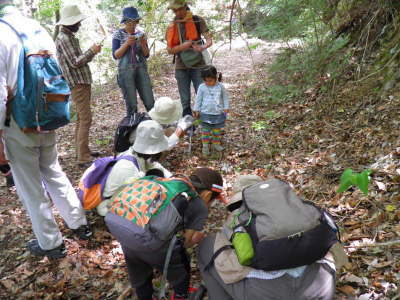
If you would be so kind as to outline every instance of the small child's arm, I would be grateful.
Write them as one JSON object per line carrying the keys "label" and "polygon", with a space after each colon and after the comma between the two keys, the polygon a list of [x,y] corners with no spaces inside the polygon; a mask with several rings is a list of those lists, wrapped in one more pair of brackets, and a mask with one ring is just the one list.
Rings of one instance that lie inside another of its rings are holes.
{"label": "small child's arm", "polygon": [[221,85],[222,89],[222,95],[223,105],[224,113],[228,113],[229,111],[229,95],[226,89],[223,85]]}
{"label": "small child's arm", "polygon": [[201,110],[203,98],[203,84],[199,86],[198,90],[196,95],[195,102],[193,110],[193,114],[195,118],[198,118],[199,116],[199,111]]}

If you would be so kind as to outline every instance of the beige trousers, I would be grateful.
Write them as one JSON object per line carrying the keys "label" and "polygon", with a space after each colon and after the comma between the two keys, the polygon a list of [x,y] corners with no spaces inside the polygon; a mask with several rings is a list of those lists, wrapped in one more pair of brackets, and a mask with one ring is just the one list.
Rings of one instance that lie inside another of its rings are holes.
{"label": "beige trousers", "polygon": [[91,84],[78,84],[71,90],[73,103],[77,114],[77,121],[75,129],[75,135],[76,155],[78,163],[83,163],[91,161],[91,158],[89,146],[89,132],[92,120],[92,115],[90,106],[91,98]]}

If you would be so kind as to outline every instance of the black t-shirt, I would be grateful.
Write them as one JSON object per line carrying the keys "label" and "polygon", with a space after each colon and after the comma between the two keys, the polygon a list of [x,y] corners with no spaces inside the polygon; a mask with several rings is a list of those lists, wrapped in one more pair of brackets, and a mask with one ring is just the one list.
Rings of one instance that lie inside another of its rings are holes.
{"label": "black t-shirt", "polygon": [[206,205],[202,199],[199,196],[195,198],[190,200],[186,209],[183,216],[184,220],[184,224],[183,225],[184,229],[191,229],[196,231],[200,231],[203,230],[206,221],[208,217],[208,209]]}

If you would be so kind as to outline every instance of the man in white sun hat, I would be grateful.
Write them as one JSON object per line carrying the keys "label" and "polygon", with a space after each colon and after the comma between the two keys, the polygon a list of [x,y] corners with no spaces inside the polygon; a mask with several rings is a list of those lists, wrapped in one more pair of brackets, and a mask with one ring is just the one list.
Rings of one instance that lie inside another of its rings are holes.
{"label": "man in white sun hat", "polygon": [[153,120],[148,120],[140,123],[136,130],[136,138],[134,144],[126,151],[119,154],[119,156],[133,156],[136,160],[139,167],[136,166],[132,161],[124,159],[119,160],[113,167],[107,179],[104,187],[103,196],[104,200],[96,208],[98,213],[103,216],[108,212],[107,206],[112,196],[128,179],[144,177],[149,170],[160,170],[165,178],[173,175],[158,162],[162,153],[168,149],[168,140],[164,133],[162,126]]}
{"label": "man in white sun hat", "polygon": [[67,81],[71,89],[72,99],[74,103],[77,114],[77,121],[75,131],[75,144],[77,161],[78,165],[84,165],[92,161],[92,156],[98,156],[98,153],[91,152],[89,148],[89,132],[92,120],[92,115],[90,106],[91,98],[91,93],[92,75],[88,64],[101,50],[101,45],[95,44],[90,47],[87,51],[83,52],[80,47],[79,42],[75,35],[79,29],[83,20],[87,18],[80,10],[77,5],[67,5],[61,10],[59,22],[56,24],[61,26],[59,34],[56,39],[57,55],[62,71],[63,75]]}

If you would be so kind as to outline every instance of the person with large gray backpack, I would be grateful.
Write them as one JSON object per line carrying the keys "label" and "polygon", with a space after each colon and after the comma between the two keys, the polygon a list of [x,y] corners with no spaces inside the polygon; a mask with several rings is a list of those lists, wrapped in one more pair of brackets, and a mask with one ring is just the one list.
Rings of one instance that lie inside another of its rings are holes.
{"label": "person with large gray backpack", "polygon": [[198,263],[208,295],[210,300],[241,299],[239,300],[292,299],[332,299],[335,291],[335,269],[346,262],[346,256],[339,242],[338,227],[327,212],[311,203],[300,199],[288,184],[277,179],[271,179],[264,181],[256,175],[244,175],[239,177],[233,188],[234,193],[228,205],[230,214],[222,229],[215,235],[211,235],[203,240],[198,249]]}

